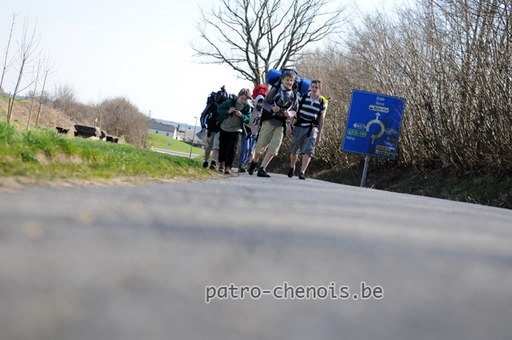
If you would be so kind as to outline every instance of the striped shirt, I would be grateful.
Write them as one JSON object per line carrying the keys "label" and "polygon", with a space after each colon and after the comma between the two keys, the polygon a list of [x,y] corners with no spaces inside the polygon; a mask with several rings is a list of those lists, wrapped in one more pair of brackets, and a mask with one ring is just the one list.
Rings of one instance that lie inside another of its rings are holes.
{"label": "striped shirt", "polygon": [[305,98],[301,98],[299,102],[302,104],[299,108],[297,115],[297,122],[294,124],[297,126],[301,126],[305,127],[310,126],[318,126],[320,116],[325,114],[326,108],[326,104],[324,100],[320,96],[315,100],[311,99],[311,95],[308,91]]}

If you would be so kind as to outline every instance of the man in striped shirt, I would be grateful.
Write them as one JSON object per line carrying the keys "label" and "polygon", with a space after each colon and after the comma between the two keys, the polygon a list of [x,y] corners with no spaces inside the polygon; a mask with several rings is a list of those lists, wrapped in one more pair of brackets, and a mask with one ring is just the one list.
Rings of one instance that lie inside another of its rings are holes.
{"label": "man in striped shirt", "polygon": [[295,171],[295,167],[299,153],[303,155],[299,179],[306,180],[305,173],[313,155],[316,147],[322,141],[322,133],[324,125],[324,119],[327,106],[327,100],[320,93],[322,85],[320,80],[313,80],[310,87],[310,91],[300,99],[298,112],[297,112],[295,125],[290,151],[291,166],[288,172],[288,177],[292,178]]}

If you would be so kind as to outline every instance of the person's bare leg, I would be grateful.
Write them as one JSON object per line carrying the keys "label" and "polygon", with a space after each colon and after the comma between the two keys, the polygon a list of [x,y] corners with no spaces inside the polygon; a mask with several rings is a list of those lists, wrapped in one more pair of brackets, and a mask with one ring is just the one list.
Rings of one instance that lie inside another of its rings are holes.
{"label": "person's bare leg", "polygon": [[290,157],[290,166],[291,168],[295,168],[296,163],[298,159],[298,155],[295,155],[291,154]]}
{"label": "person's bare leg", "polygon": [[295,170],[296,163],[298,159],[298,155],[290,154],[290,168],[288,172],[288,177],[291,178],[293,177]]}
{"label": "person's bare leg", "polygon": [[260,157],[261,157],[261,154],[256,152],[254,152],[254,155],[252,159],[253,162],[256,163],[258,162]]}
{"label": "person's bare leg", "polygon": [[299,175],[299,179],[305,180],[306,179],[305,172],[308,166],[311,159],[311,156],[306,154],[304,154],[302,158],[302,163],[301,170]]}
{"label": "person's bare leg", "polygon": [[267,152],[265,155],[261,164],[261,168],[262,166],[265,170],[266,168],[274,156]]}
{"label": "person's bare leg", "polygon": [[261,155],[261,154],[255,151],[254,154],[253,158],[252,158],[247,171],[250,174],[248,175],[252,175],[254,172],[256,168],[258,162]]}
{"label": "person's bare leg", "polygon": [[[264,157],[258,170],[257,175],[259,177],[270,177],[270,175],[266,172],[266,168],[269,163],[273,157],[274,156],[267,152]],[[254,164],[256,163],[251,163]]]}
{"label": "person's bare leg", "polygon": [[305,173],[311,160],[311,156],[306,154],[304,154],[302,158],[302,162],[301,171],[303,173]]}

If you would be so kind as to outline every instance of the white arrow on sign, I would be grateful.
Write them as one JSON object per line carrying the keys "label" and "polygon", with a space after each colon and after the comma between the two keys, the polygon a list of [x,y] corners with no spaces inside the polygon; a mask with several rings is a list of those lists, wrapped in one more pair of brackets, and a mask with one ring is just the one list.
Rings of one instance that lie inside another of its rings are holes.
{"label": "white arrow on sign", "polygon": [[378,133],[380,134],[372,134],[371,139],[372,137],[372,146],[374,143],[375,139],[379,138],[384,134],[385,128],[384,124],[379,120],[380,113],[376,113],[376,118],[368,122],[366,126],[366,131],[369,132],[370,128],[371,125],[375,123],[380,125],[381,129],[382,130]]}

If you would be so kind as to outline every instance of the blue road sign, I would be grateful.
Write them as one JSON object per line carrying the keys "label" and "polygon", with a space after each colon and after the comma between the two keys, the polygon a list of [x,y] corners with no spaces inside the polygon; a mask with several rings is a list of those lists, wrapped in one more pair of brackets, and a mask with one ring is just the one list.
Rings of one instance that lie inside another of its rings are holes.
{"label": "blue road sign", "polygon": [[405,99],[401,98],[355,90],[353,90],[350,108],[348,114],[346,129],[341,150],[345,151],[386,158],[394,159],[396,156],[396,152],[400,131],[400,127],[405,104]]}

